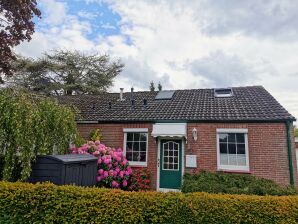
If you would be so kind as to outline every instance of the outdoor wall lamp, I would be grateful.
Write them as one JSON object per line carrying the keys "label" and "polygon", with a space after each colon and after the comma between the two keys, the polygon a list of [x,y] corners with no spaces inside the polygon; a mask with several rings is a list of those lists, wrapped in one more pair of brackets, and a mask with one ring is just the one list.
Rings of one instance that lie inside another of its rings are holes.
{"label": "outdoor wall lamp", "polygon": [[192,132],[192,136],[195,142],[196,141],[197,141],[198,136],[197,129],[195,128],[193,128]]}

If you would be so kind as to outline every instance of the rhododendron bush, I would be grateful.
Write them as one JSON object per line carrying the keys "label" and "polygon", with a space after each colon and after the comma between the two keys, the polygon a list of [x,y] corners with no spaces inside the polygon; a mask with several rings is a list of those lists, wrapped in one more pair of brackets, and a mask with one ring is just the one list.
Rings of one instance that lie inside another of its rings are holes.
{"label": "rhododendron bush", "polygon": [[91,154],[98,157],[98,166],[97,181],[97,185],[101,187],[128,189],[128,182],[132,174],[132,170],[127,161],[121,148],[116,149],[116,148],[107,147],[99,141],[90,141],[78,148],[74,147],[70,148],[71,153],[76,154]]}
{"label": "rhododendron bush", "polygon": [[150,190],[150,175],[149,171],[145,168],[136,168],[132,170],[134,171],[133,172],[129,182],[129,190],[133,191],[137,191],[141,190],[143,191]]}

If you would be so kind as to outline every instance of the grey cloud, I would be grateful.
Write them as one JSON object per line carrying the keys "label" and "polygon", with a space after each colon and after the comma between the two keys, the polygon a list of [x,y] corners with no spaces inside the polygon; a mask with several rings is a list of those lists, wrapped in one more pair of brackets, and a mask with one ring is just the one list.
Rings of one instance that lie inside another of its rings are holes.
{"label": "grey cloud", "polygon": [[139,87],[139,88],[147,90],[149,87],[150,82],[153,81],[157,84],[159,82],[166,88],[170,88],[170,79],[168,75],[167,74],[159,75],[153,70],[151,68],[149,65],[143,62],[138,61],[131,57],[127,57],[129,58],[123,58],[122,61],[123,61],[125,66],[123,71],[121,74],[122,77],[126,79],[135,87]]}
{"label": "grey cloud", "polygon": [[235,55],[229,56],[220,51],[215,51],[217,52],[212,52],[209,56],[199,59],[193,61],[185,66],[189,67],[193,75],[203,77],[205,81],[201,82],[206,86],[213,87],[223,87],[241,85],[245,84],[245,85],[254,83],[258,81],[258,77],[254,68],[247,64],[240,58]]}
{"label": "grey cloud", "polygon": [[199,12],[196,19],[203,25],[202,31],[210,35],[226,34],[234,32],[242,32],[249,35],[268,37],[280,40],[297,40],[298,34],[298,2],[289,0],[280,1],[280,0],[265,1],[255,0],[246,1],[232,0],[223,1],[213,0],[208,1],[203,1],[196,7],[199,7]]}

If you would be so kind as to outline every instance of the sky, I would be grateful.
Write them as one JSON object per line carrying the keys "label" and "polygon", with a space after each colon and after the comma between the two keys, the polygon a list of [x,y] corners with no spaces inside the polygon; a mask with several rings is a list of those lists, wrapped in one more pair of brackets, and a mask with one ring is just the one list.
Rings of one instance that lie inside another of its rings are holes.
{"label": "sky", "polygon": [[78,50],[88,53],[109,54],[113,60],[120,59],[125,65],[123,72],[115,80],[114,85],[109,91],[117,92],[121,86],[128,92],[132,86],[137,90],[148,90],[150,81],[160,82],[164,89],[189,89],[242,86],[262,85],[292,114],[298,119],[298,2],[294,0],[228,0],[224,1],[212,0],[170,0],[166,1],[144,0],[39,0],[38,6],[42,12],[42,19],[35,18],[36,30],[30,42],[24,42],[16,48],[17,53],[30,57],[40,57],[43,52],[58,49]]}

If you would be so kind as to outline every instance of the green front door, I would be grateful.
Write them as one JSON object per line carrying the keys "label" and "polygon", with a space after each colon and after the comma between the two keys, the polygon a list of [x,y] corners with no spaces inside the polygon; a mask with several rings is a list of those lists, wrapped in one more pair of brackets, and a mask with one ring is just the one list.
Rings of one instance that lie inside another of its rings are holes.
{"label": "green front door", "polygon": [[182,171],[182,141],[180,140],[161,140],[160,144],[160,166],[159,168],[160,172],[160,176],[159,187],[162,188],[174,189],[178,189],[181,187]]}

